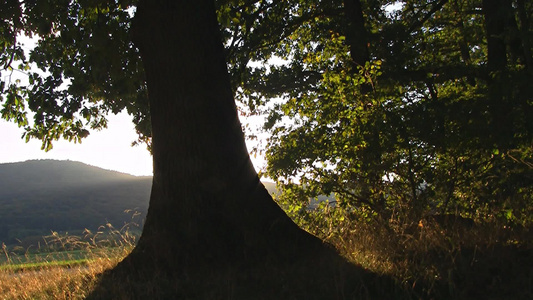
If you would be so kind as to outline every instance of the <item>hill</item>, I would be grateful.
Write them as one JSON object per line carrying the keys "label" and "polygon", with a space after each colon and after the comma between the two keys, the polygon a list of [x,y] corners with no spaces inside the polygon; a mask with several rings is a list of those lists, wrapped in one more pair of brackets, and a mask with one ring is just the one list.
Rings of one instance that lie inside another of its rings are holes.
{"label": "hill", "polygon": [[0,164],[0,233],[0,241],[7,244],[33,236],[47,235],[52,231],[60,231],[79,232],[86,228],[93,230],[108,222],[119,228],[126,223],[131,222],[131,214],[125,214],[125,210],[133,209],[141,213],[140,221],[147,210],[151,185],[151,177],[138,177],[113,171],[105,170],[78,162],[70,161],[42,160],[34,160],[17,163]]}
{"label": "hill", "polygon": [[[93,230],[109,222],[117,228],[132,221],[132,214],[125,213],[126,209],[141,213],[134,219],[139,222],[144,219],[148,206],[152,177],[139,177],[114,171],[110,171],[73,161],[43,160],[33,160],[16,163],[0,164],[0,243],[13,244],[20,240],[50,234],[51,231],[66,232],[77,234],[81,233],[85,228]],[[276,186],[272,183],[265,183],[270,192],[274,191]]]}

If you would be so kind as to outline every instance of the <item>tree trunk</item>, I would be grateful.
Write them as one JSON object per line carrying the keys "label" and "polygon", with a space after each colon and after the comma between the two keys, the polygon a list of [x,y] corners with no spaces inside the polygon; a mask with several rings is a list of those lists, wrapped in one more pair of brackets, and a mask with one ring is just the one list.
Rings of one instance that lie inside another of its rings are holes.
{"label": "tree trunk", "polygon": [[505,37],[506,22],[507,18],[503,3],[510,0],[505,0],[502,2],[499,0],[483,0],[483,9],[485,20],[485,24],[487,39],[488,65],[489,71],[501,71],[505,70],[507,62],[506,47],[504,39]]}
{"label": "tree trunk", "polygon": [[149,0],[139,5],[136,23],[136,42],[140,49],[146,73],[149,93],[152,124],[154,171],[153,185],[149,209],[143,233],[138,248],[157,252],[170,251],[188,263],[209,259],[215,261],[232,259],[241,260],[250,248],[258,247],[259,236],[267,235],[277,239],[292,234],[299,240],[317,244],[317,240],[298,228],[273,201],[261,183],[249,158],[231,89],[212,1],[168,1],[166,6]]}
{"label": "tree trunk", "polygon": [[522,43],[522,47],[524,52],[524,58],[525,62],[524,62],[530,73],[533,68],[533,59],[531,51],[531,41],[528,28],[530,23],[527,10],[525,4],[525,0],[517,0],[516,2],[518,14],[518,18],[520,22],[520,35]]}
{"label": "tree trunk", "polygon": [[507,61],[507,49],[505,41],[506,27],[509,12],[507,8],[510,5],[509,0],[482,0],[485,21],[485,26],[487,42],[487,67],[490,74],[487,81],[488,87],[488,105],[492,118],[491,131],[492,139],[499,149],[505,149],[509,147],[509,137],[513,136],[513,128],[511,112],[512,109],[509,97],[509,91],[510,83],[508,82]]}
{"label": "tree trunk", "polygon": [[[367,175],[367,180],[362,185],[361,197],[374,204],[373,208],[383,215],[385,214],[385,198],[371,190],[378,190],[382,180],[382,175],[377,171],[378,167],[381,163],[382,149],[380,143],[381,139],[379,130],[381,119],[371,121],[364,135],[364,139],[367,144],[363,154],[363,158],[361,163]],[[365,67],[370,60],[369,35],[365,26],[365,21],[362,4],[360,0],[344,0],[344,10],[347,24],[346,33],[346,40],[350,49],[350,56],[354,65],[357,67]],[[367,105],[372,106],[368,101],[372,96],[368,97],[374,90],[372,82],[365,82],[359,86],[360,94],[360,100],[367,110]],[[357,73],[358,69],[354,68],[353,72]]]}
{"label": "tree trunk", "polygon": [[346,33],[347,41],[350,47],[350,55],[354,63],[358,66],[364,67],[366,63],[370,60],[370,55],[368,47],[368,35],[364,23],[364,17],[362,5],[360,0],[344,0],[344,9],[346,17],[347,25]]}
{"label": "tree trunk", "polygon": [[218,299],[222,298],[247,299],[276,299],[291,298],[314,299],[333,299],[341,289],[333,290],[336,276],[351,268],[348,278],[361,281],[361,276],[367,274],[349,265],[319,239],[302,230],[277,206],[261,183],[249,158],[231,89],[212,0],[167,1],[141,0],[138,6],[134,24],[134,39],[141,52],[148,86],[152,127],[152,146],[154,166],[154,176],[149,208],[142,235],[136,247],[126,259],[103,277],[99,286],[89,298],[167,298]]}

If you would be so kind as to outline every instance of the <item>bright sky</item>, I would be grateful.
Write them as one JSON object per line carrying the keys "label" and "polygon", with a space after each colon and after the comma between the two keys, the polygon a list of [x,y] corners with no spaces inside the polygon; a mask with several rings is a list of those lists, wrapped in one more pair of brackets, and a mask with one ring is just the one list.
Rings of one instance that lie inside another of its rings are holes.
{"label": "bright sky", "polygon": [[1,141],[0,154],[0,163],[23,161],[33,159],[51,159],[79,161],[91,165],[106,169],[118,171],[135,175],[152,175],[152,157],[143,145],[131,147],[131,143],[136,140],[136,135],[128,114],[122,114],[109,116],[108,128],[101,131],[92,131],[90,135],[79,144],[62,140],[56,141],[52,150],[45,152],[41,149],[41,142],[37,140],[31,140],[27,143],[21,138],[23,131],[14,124],[1,119],[0,124]]}
{"label": "bright sky", "polygon": [[[31,140],[27,143],[21,137],[24,131],[12,123],[0,119],[0,163],[15,162],[37,159],[50,159],[78,161],[95,166],[110,170],[114,170],[139,176],[152,175],[152,158],[144,145],[132,147],[132,142],[136,140],[135,130],[130,118],[125,112],[120,115],[108,115],[108,128],[101,131],[94,131],[78,145],[64,140],[60,140],[53,143],[53,149],[48,152],[41,150],[41,142],[37,140]],[[23,84],[27,84],[27,77],[18,72],[3,72],[0,72],[4,79],[21,80]],[[34,47],[36,41],[21,34],[17,39],[23,46],[28,55],[30,49]]]}
{"label": "bright sky", "polygon": [[[51,159],[79,161],[90,165],[140,176],[152,175],[152,158],[144,145],[139,145],[134,147],[130,146],[137,138],[131,118],[125,113],[108,116],[108,128],[100,131],[94,131],[78,145],[61,139],[53,143],[53,149],[48,152],[41,150],[41,142],[37,140],[31,140],[27,143],[21,137],[24,131],[15,125],[0,118],[0,163],[17,162],[38,159]],[[11,80],[20,79],[23,84],[27,84],[27,77],[18,72],[0,72],[0,76],[11,76]],[[21,34],[18,39],[27,51],[35,46],[35,41]],[[264,166],[266,161],[261,157],[251,157],[257,171]],[[247,141],[248,149],[252,149],[252,146],[258,141]],[[249,119],[250,123],[254,122],[253,128],[257,126],[257,118]]]}
{"label": "bright sky", "polygon": [[[37,159],[51,159],[79,161],[94,166],[139,176],[152,175],[152,158],[144,145],[131,147],[132,142],[136,140],[135,130],[130,117],[125,113],[109,116],[108,128],[100,131],[92,131],[90,135],[79,144],[62,140],[56,141],[52,150],[48,152],[40,150],[41,142],[37,140],[31,140],[27,143],[21,138],[23,131],[14,124],[0,119],[0,163],[15,162]],[[264,159],[251,157],[257,170],[264,165]],[[248,141],[250,149],[252,143]]]}

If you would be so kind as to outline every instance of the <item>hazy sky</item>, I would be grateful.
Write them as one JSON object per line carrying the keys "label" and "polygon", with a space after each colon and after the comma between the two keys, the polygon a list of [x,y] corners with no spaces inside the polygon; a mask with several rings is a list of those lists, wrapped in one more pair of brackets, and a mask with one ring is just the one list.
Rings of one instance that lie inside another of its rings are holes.
{"label": "hazy sky", "polygon": [[[101,131],[94,131],[78,145],[64,140],[56,141],[52,150],[45,152],[41,149],[41,142],[37,140],[31,140],[28,144],[21,138],[23,131],[14,124],[0,118],[0,163],[17,162],[35,159],[50,159],[79,161],[91,165],[110,170],[114,170],[135,175],[152,175],[152,158],[144,145],[132,147],[131,145],[137,138],[130,116],[125,113],[108,116],[108,128]],[[27,84],[27,75],[17,72],[0,72],[4,79],[21,80],[22,84]],[[17,40],[24,45],[27,51],[35,46],[35,41],[25,36],[19,36]],[[264,160],[260,157],[251,158],[257,170],[264,165]],[[252,141],[247,141],[250,150]]]}
{"label": "hazy sky", "polygon": [[14,124],[1,120],[0,125],[1,140],[0,155],[0,163],[23,161],[33,159],[53,159],[78,161],[95,166],[137,175],[152,175],[152,158],[144,145],[131,147],[131,143],[137,139],[134,128],[127,114],[109,115],[108,128],[101,131],[92,131],[90,135],[79,144],[62,140],[55,142],[53,149],[48,152],[40,150],[41,142],[37,140],[31,140],[28,144],[21,137],[23,131]]}
{"label": "hazy sky", "polygon": [[[106,169],[118,171],[135,175],[152,175],[152,158],[144,145],[132,147],[131,143],[137,139],[131,119],[125,112],[120,114],[108,116],[108,128],[101,131],[92,131],[90,135],[79,144],[75,144],[64,140],[56,141],[52,150],[48,152],[40,150],[41,142],[37,140],[31,140],[28,144],[21,138],[23,131],[14,124],[0,119],[0,163],[24,161],[34,159],[51,159],[79,161],[91,165]],[[251,157],[257,169],[264,163],[261,157],[255,158]]]}

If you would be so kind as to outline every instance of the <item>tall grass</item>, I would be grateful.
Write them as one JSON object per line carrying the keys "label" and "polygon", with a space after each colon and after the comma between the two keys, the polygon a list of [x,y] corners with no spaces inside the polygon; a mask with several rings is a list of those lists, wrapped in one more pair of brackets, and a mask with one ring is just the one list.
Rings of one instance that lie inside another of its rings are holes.
{"label": "tall grass", "polygon": [[135,244],[136,235],[131,232],[129,226],[117,230],[111,224],[107,224],[94,233],[87,230],[83,236],[76,236],[54,232],[50,235],[43,238],[43,243],[37,246],[24,249],[2,245],[2,259],[0,259],[0,299],[84,299],[92,290],[97,281],[99,275],[106,270],[112,268],[132,250]]}
{"label": "tall grass", "polygon": [[298,223],[303,227],[335,245],[340,252],[352,262],[379,274],[385,274],[397,279],[409,290],[415,299],[533,299],[533,232],[531,228],[513,227],[493,221],[468,223],[461,218],[444,223],[431,218],[410,222],[394,220],[379,220],[374,218],[358,219],[334,208],[329,208],[319,212],[306,212],[295,217]]}
{"label": "tall grass", "polygon": [[90,263],[71,268],[67,268],[62,266],[58,266],[14,272],[7,270],[0,270],[0,298],[5,299],[84,299],[91,290],[99,274],[109,268],[112,268],[118,261],[118,259],[112,258],[93,259]]}
{"label": "tall grass", "polygon": [[[472,227],[448,226],[428,219],[409,223],[391,220],[356,219],[333,209],[318,214],[311,212],[294,217],[301,226],[334,245],[340,253],[352,262],[376,273],[393,277],[411,293],[413,299],[533,299],[533,243],[528,229],[513,230],[497,223],[478,223]],[[94,287],[100,273],[115,266],[135,245],[135,237],[129,230],[117,230],[108,224],[107,229],[95,233],[87,232],[83,237],[54,233],[47,237],[44,244],[39,251],[32,250],[21,253],[20,249],[2,248],[3,262],[0,266],[0,299],[82,299],[89,294]]]}

